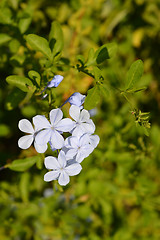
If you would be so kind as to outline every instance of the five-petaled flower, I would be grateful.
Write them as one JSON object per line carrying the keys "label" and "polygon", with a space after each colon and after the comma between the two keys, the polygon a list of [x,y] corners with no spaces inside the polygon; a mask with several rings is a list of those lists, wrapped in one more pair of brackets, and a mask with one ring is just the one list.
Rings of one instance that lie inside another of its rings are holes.
{"label": "five-petaled flower", "polygon": [[[28,149],[31,145],[33,142],[34,140],[34,146],[37,152],[42,153],[44,153],[47,149],[47,144],[40,145],[35,141],[35,137],[39,129],[35,126],[35,130],[29,120],[25,119],[21,119],[23,120],[20,120],[18,126],[21,131],[25,133],[27,133],[29,134],[22,137],[18,140],[18,146],[22,149]],[[34,120],[33,118],[33,122],[34,124]]]}
{"label": "five-petaled flower", "polygon": [[50,156],[46,157],[45,160],[45,166],[46,168],[52,170],[50,171],[44,175],[44,181],[48,181],[47,182],[58,179],[58,183],[63,186],[64,186],[68,184],[70,180],[69,176],[74,176],[78,174],[79,174],[82,169],[82,168],[80,164],[76,162],[69,165],[67,162],[66,158],[65,153],[61,150],[58,156],[58,159],[54,157]]}
{"label": "five-petaled flower", "polygon": [[64,132],[68,132],[72,130],[74,125],[72,120],[68,118],[61,119],[63,118],[63,112],[58,108],[59,109],[54,109],[50,111],[50,122],[48,121],[46,117],[42,115],[38,115],[34,117],[34,121],[36,126],[38,126],[41,131],[39,131],[35,137],[36,142],[41,145],[48,143],[50,140],[52,147],[53,148],[60,149],[63,147],[64,143],[64,139],[62,135],[60,135]]}
{"label": "five-petaled flower", "polygon": [[94,148],[89,142],[89,138],[88,134],[83,134],[81,137],[73,136],[68,137],[65,141],[65,145],[64,145],[68,150],[66,152],[66,156],[67,160],[72,159],[75,157],[75,160],[79,163],[80,163],[87,157],[91,154],[94,149]]}
{"label": "five-petaled flower", "polygon": [[90,134],[94,133],[95,129],[95,126],[93,122],[90,118],[90,115],[88,111],[84,109],[81,112],[80,109],[78,106],[72,105],[69,110],[70,116],[75,120],[74,123],[73,130],[71,131],[73,136],[81,136],[85,133],[90,133]]}

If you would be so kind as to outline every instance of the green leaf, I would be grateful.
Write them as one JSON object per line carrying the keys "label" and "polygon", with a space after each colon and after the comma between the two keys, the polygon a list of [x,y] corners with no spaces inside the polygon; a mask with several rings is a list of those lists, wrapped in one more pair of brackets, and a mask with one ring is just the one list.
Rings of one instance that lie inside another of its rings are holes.
{"label": "green leaf", "polygon": [[41,77],[39,73],[33,70],[32,70],[28,72],[28,76],[39,85],[37,86],[40,86]]}
{"label": "green leaf", "polygon": [[19,184],[19,188],[22,200],[25,202],[28,202],[29,196],[30,179],[30,174],[27,172],[26,172],[22,174],[20,180]]}
{"label": "green leaf", "polygon": [[98,81],[103,79],[102,73],[101,75],[102,71],[96,66],[93,66],[93,69],[95,80]]}
{"label": "green leaf", "polygon": [[2,8],[0,10],[0,23],[5,24],[13,24],[12,13],[10,9],[6,7]]}
{"label": "green leaf", "polygon": [[19,28],[21,33],[22,33],[22,34],[26,32],[29,27],[30,24],[32,20],[31,15],[28,13],[23,13],[23,14],[20,19],[18,25]]}
{"label": "green leaf", "polygon": [[16,88],[12,90],[10,94],[6,97],[5,106],[7,110],[12,110],[18,106],[21,101],[25,98],[26,93],[23,92],[17,88]]}
{"label": "green leaf", "polygon": [[83,55],[77,55],[76,57],[79,62],[80,62],[83,67],[85,63],[85,59]]}
{"label": "green leaf", "polygon": [[95,53],[93,48],[92,47],[89,51],[88,56],[87,62],[86,62],[85,66],[89,66],[93,64],[94,62],[95,64]]}
{"label": "green leaf", "polygon": [[96,106],[100,100],[100,90],[99,85],[94,86],[92,89],[90,89],[88,90],[86,100],[85,98],[84,108],[88,110],[90,110],[96,107]]}
{"label": "green leaf", "polygon": [[136,83],[137,82],[139,81],[143,73],[143,64],[142,60],[138,60],[134,62],[131,66],[128,72],[127,73],[127,77],[125,89],[127,90],[132,88]]}
{"label": "green leaf", "polygon": [[49,44],[51,49],[54,56],[56,56],[60,54],[63,48],[64,44],[63,33],[61,27],[61,26],[58,21],[53,21],[52,23],[50,32],[49,37]]}
{"label": "green leaf", "polygon": [[12,39],[8,34],[2,33],[0,35],[0,45],[1,45],[7,42]]}
{"label": "green leaf", "polygon": [[14,160],[11,164],[7,165],[8,168],[14,171],[18,171],[21,172],[25,171],[31,167],[38,161],[40,161],[40,156],[35,156],[31,157],[22,159]]}
{"label": "green leaf", "polygon": [[20,67],[24,64],[26,57],[25,53],[24,55],[20,55],[16,54],[14,55],[10,58],[10,62],[14,67],[17,66],[15,67]]}
{"label": "green leaf", "polygon": [[114,43],[109,43],[107,44],[106,44],[102,46],[96,51],[95,56],[96,62],[97,64],[101,64],[103,62],[107,59],[109,59],[114,56],[117,50],[117,45]]}
{"label": "green leaf", "polygon": [[20,41],[14,38],[12,38],[11,42],[10,40],[8,44],[9,50],[12,52],[10,53],[17,54],[18,51],[21,45]]}
{"label": "green leaf", "polygon": [[15,75],[11,75],[7,77],[6,80],[9,84],[15,86],[25,92],[29,92],[31,88],[35,87],[33,85],[33,84],[30,79],[22,76]]}
{"label": "green leaf", "polygon": [[4,137],[8,135],[9,135],[9,134],[11,131],[9,127],[10,126],[8,126],[5,124],[0,124],[0,137]]}
{"label": "green leaf", "polygon": [[50,60],[52,60],[52,55],[51,50],[50,50],[48,41],[44,38],[34,34],[29,34],[28,36],[27,34],[26,40],[28,43],[33,49],[34,50],[39,51],[44,55]]}
{"label": "green leaf", "polygon": [[146,90],[148,88],[144,86],[145,87],[136,88],[132,88],[125,91],[128,93],[134,93]]}
{"label": "green leaf", "polygon": [[108,88],[105,84],[101,84],[100,86],[99,84],[100,91],[105,98],[108,98],[110,93]]}

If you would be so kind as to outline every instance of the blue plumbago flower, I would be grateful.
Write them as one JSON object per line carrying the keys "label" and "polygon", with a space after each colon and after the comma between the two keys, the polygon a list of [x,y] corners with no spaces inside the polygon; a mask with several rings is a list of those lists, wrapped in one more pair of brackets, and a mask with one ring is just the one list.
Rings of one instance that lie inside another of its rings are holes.
{"label": "blue plumbago flower", "polygon": [[69,150],[66,153],[66,159],[73,159],[75,156],[75,162],[76,160],[79,164],[80,163],[87,157],[91,154],[94,149],[94,147],[89,143],[89,139],[88,134],[85,134],[80,137],[75,136],[71,136],[69,137],[65,140],[65,142],[64,146]]}
{"label": "blue plumbago flower", "polygon": [[68,118],[62,119],[63,117],[63,112],[59,109],[54,109],[50,111],[50,123],[46,118],[46,117],[42,115],[38,115],[33,118],[33,120],[36,127],[37,125],[39,130],[40,130],[35,137],[36,142],[41,145],[48,143],[50,140],[52,147],[53,148],[60,149],[63,147],[64,143],[64,139],[62,135],[60,135],[64,132],[68,132],[72,130],[74,125],[73,121],[72,120]]}
{"label": "blue plumbago flower", "polygon": [[28,133],[28,135],[21,137],[18,141],[18,146],[22,149],[28,149],[31,145],[33,142],[34,140],[34,146],[37,152],[42,153],[44,153],[47,149],[47,144],[40,145],[35,141],[35,137],[37,133],[38,129],[38,128],[35,127],[35,130],[29,120],[25,119],[21,119],[23,120],[20,120],[18,125],[19,129],[23,132]]}
{"label": "blue plumbago flower", "polygon": [[50,156],[46,157],[45,160],[45,166],[46,168],[52,170],[50,171],[44,175],[44,181],[48,182],[54,180],[58,179],[58,183],[63,186],[67,185],[68,184],[70,180],[69,176],[74,176],[78,174],[79,174],[82,169],[81,165],[80,164],[76,162],[72,162],[71,164],[68,164],[68,162],[66,159],[65,153],[61,150],[58,156],[58,159],[54,157]]}
{"label": "blue plumbago flower", "polygon": [[74,122],[74,126],[71,132],[73,136],[81,136],[85,133],[90,133],[90,134],[94,133],[95,129],[95,126],[93,122],[90,118],[90,115],[88,111],[84,109],[81,112],[79,107],[72,104],[69,110],[70,116],[75,120]]}
{"label": "blue plumbago flower", "polygon": [[64,103],[61,107],[68,102],[72,105],[76,105],[76,106],[80,107],[81,110],[83,108],[82,104],[84,103],[85,99],[86,96],[79,93],[80,92],[76,92],[72,94]]}
{"label": "blue plumbago flower", "polygon": [[43,93],[47,88],[58,87],[58,86],[63,79],[64,77],[60,75],[55,75],[52,80],[47,83],[47,85],[41,93]]}

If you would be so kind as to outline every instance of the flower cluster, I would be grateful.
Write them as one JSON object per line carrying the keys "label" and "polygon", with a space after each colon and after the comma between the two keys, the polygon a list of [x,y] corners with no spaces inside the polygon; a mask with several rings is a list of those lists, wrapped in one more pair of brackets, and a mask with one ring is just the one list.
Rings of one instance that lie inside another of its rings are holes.
{"label": "flower cluster", "polygon": [[[95,126],[93,122],[90,118],[90,114],[87,110],[83,109],[82,105],[84,96],[78,93],[78,95],[75,94],[73,99],[68,98],[76,101],[72,101],[69,113],[72,119],[68,118],[63,118],[63,113],[60,108],[52,109],[49,114],[49,120],[43,115],[37,115],[33,117],[33,126],[27,119],[23,119],[19,121],[19,129],[24,132],[29,134],[20,138],[18,142],[18,146],[23,149],[29,148],[34,141],[34,146],[37,152],[42,153],[46,151],[49,146],[53,152],[54,151],[57,150],[58,154],[58,158],[51,156],[46,157],[44,161],[45,167],[51,171],[47,172],[44,176],[44,180],[48,182],[54,180],[58,179],[58,183],[61,185],[65,185],[69,183],[69,176],[73,176],[79,174],[82,169],[80,164],[94,149],[98,145],[99,141],[99,136],[93,134],[95,130]],[[68,132],[70,135],[65,140],[63,134],[64,132]]]}

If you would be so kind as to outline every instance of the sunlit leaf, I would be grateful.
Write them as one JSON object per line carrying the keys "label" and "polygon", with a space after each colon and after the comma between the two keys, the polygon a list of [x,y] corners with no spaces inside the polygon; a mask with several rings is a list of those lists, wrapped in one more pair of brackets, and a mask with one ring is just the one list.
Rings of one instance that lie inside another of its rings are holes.
{"label": "sunlit leaf", "polygon": [[62,50],[64,45],[63,34],[61,27],[59,23],[60,22],[55,21],[53,22],[52,23],[51,28],[49,36],[49,44],[54,56],[56,56],[60,54]]}
{"label": "sunlit leaf", "polygon": [[100,90],[98,85],[95,86],[89,90],[88,89],[86,100],[85,98],[84,108],[88,110],[90,110],[96,107],[97,103],[98,104],[100,100]]}
{"label": "sunlit leaf", "polygon": [[19,172],[23,171],[21,172],[25,171],[31,167],[38,161],[39,161],[40,157],[41,156],[35,156],[31,157],[22,159],[14,160],[11,164],[10,163],[7,167],[12,170],[17,171],[21,171]]}
{"label": "sunlit leaf", "polygon": [[143,73],[143,64],[142,60],[138,60],[134,62],[131,66],[128,72],[127,73],[127,79],[125,84],[126,86],[125,88],[126,90],[132,88],[140,79]]}
{"label": "sunlit leaf", "polygon": [[12,76],[8,76],[6,79],[6,80],[9,84],[14,86],[20,89],[25,92],[31,91],[30,90],[33,86],[33,85],[32,81],[28,78],[22,76],[14,75],[10,75]]}
{"label": "sunlit leaf", "polygon": [[1,45],[7,42],[12,39],[8,34],[2,33],[0,35],[0,45]]}
{"label": "sunlit leaf", "polygon": [[33,70],[32,70],[28,72],[28,76],[39,85],[40,85],[41,77],[39,73]]}
{"label": "sunlit leaf", "polygon": [[50,50],[48,41],[44,38],[34,34],[29,34],[28,36],[27,34],[26,40],[33,49],[34,50],[39,51],[44,55],[50,60],[52,60],[52,55],[51,50]]}

